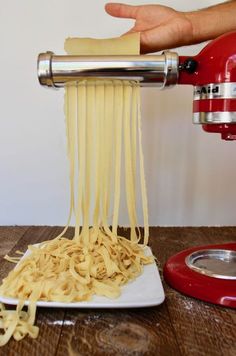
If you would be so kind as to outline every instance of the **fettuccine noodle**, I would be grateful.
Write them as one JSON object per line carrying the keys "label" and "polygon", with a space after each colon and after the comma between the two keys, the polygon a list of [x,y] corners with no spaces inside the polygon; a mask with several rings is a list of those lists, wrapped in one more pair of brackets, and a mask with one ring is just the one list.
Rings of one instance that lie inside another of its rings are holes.
{"label": "fettuccine noodle", "polygon": [[[37,246],[29,246],[30,254],[22,260],[5,278],[0,288],[1,295],[19,299],[17,310],[6,310],[4,305],[0,304],[0,329],[4,331],[0,336],[0,346],[6,344],[12,335],[17,341],[28,335],[34,338],[38,336],[38,328],[35,324],[36,300],[69,303],[90,300],[94,294],[116,299],[120,295],[122,286],[142,273],[143,265],[153,262],[153,257],[145,255],[145,247],[148,242],[148,217],[143,158],[141,142],[140,105],[140,88],[136,82],[120,80],[106,80],[84,79],[77,82],[69,83],[65,89],[65,110],[69,161],[70,165],[70,210],[68,222],[62,233],[53,240],[44,242]],[[121,196],[121,184],[122,178],[125,183],[127,212],[130,224],[130,240],[118,235],[118,226]],[[142,236],[137,226],[137,185],[141,193],[142,206],[144,222],[144,236]],[[132,44],[131,52],[137,52],[138,35],[134,34],[118,42]],[[67,52],[72,55],[79,46],[78,41],[69,39],[66,43]],[[74,236],[71,240],[65,236],[73,214],[75,218]],[[23,310],[25,300],[29,300],[28,312]],[[83,40],[83,52],[88,51]],[[18,258],[8,258],[12,262],[17,262]],[[109,216],[113,217],[110,227]],[[139,180],[135,178],[139,170]],[[97,48],[93,43],[93,52]],[[109,48],[113,53],[115,48]]]}

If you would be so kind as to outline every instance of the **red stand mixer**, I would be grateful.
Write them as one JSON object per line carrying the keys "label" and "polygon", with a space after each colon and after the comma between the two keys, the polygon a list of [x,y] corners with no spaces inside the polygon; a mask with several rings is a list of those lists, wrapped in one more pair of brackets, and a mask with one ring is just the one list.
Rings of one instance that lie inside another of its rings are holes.
{"label": "red stand mixer", "polygon": [[[163,88],[172,86],[176,84],[189,84],[194,86],[193,113],[193,123],[202,125],[205,132],[220,133],[223,140],[236,140],[236,32],[224,34],[211,42],[195,57],[181,56],[174,52],[165,51],[160,55],[118,56],[61,56],[55,55],[51,52],[41,53],[38,58],[38,77],[41,85],[51,87],[63,87],[66,83],[87,77],[101,79],[109,78],[114,79],[137,80],[141,86],[155,86]],[[164,277],[170,285],[185,294],[210,302],[236,308],[236,243],[208,246],[186,250],[169,259],[164,268]]]}
{"label": "red stand mixer", "polygon": [[[191,59],[180,56],[180,68],[178,84],[189,84],[194,85],[193,118],[193,123],[202,124],[203,129],[208,132],[212,132],[221,133],[222,139],[229,140],[236,140],[236,33],[232,32],[224,35],[211,42],[196,56]],[[181,66],[185,68],[185,70],[181,70]]]}

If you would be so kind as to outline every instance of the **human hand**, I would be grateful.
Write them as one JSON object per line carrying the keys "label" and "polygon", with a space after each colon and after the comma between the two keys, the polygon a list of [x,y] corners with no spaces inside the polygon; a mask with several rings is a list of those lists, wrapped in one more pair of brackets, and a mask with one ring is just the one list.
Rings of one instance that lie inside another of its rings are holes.
{"label": "human hand", "polygon": [[172,48],[193,43],[193,29],[191,21],[187,14],[187,13],[180,12],[168,7],[160,5],[150,5],[136,6],[114,3],[109,3],[104,7],[107,13],[115,17],[135,19],[135,24],[129,32],[140,32],[141,40],[141,52],[144,53],[160,51],[160,50]]}

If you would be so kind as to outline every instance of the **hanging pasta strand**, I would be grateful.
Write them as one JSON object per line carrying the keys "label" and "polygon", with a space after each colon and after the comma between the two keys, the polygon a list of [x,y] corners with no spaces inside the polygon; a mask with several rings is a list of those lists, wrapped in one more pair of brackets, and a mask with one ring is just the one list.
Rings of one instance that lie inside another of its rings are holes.
{"label": "hanging pasta strand", "polygon": [[116,134],[114,135],[115,145],[114,159],[115,163],[114,172],[114,204],[113,213],[112,230],[113,234],[117,234],[118,221],[119,215],[120,200],[121,190],[121,160],[122,138],[122,128],[123,122],[122,124],[123,114],[123,86],[122,81],[116,81],[114,87],[114,105],[115,109],[114,112],[115,130],[114,128]]}
{"label": "hanging pasta strand", "polygon": [[131,134],[131,126],[130,128],[131,120],[130,118],[131,116],[132,88],[132,82],[130,86],[126,83],[124,90],[124,128],[123,132],[124,136],[125,160],[125,171],[126,193],[126,201],[130,224],[131,234],[131,241],[136,242],[138,240],[136,232],[137,221],[136,212],[135,184],[135,176],[133,170],[133,163],[132,161],[133,157],[132,153]]}
{"label": "hanging pasta strand", "polygon": [[102,107],[101,103],[102,103],[104,99],[103,96],[103,88],[100,82],[100,84],[96,82],[95,85],[95,104],[94,102],[95,110],[95,121],[94,126],[96,134],[95,141],[95,147],[94,158],[95,162],[94,183],[94,200],[95,198],[93,217],[93,222],[95,233],[98,233],[99,227],[100,202],[99,198],[100,196],[100,183],[101,185],[99,174],[99,168],[101,165],[101,159],[102,159],[100,151],[101,149],[101,143],[100,145],[101,139],[101,122],[100,118],[102,117]]}
{"label": "hanging pasta strand", "polygon": [[102,149],[103,163],[104,161],[103,171],[101,171],[101,175],[104,177],[100,177],[102,184],[102,193],[101,197],[102,211],[102,215],[101,220],[103,229],[108,236],[113,236],[108,224],[109,209],[111,197],[111,187],[112,169],[113,163],[112,165],[113,137],[113,119],[114,121],[113,113],[113,109],[114,87],[112,81],[105,81],[104,94],[104,109],[102,137],[100,138],[103,139]]}
{"label": "hanging pasta strand", "polygon": [[72,216],[73,212],[75,211],[74,202],[74,183],[75,167],[74,169],[75,161],[75,138],[76,130],[73,131],[73,127],[69,124],[69,118],[71,115],[75,115],[75,106],[71,103],[76,101],[75,97],[76,93],[76,88],[73,86],[68,86],[65,88],[64,103],[64,107],[66,122],[67,144],[67,151],[68,157],[70,157],[69,161],[70,189],[70,203],[69,214],[65,228],[62,231],[57,237],[58,238],[63,237],[66,232],[69,226]]}
{"label": "hanging pasta strand", "polygon": [[135,91],[136,89],[137,97],[137,105],[136,103],[137,109],[138,128],[139,142],[139,157],[140,177],[141,188],[142,206],[144,222],[144,245],[148,245],[149,232],[148,211],[148,205],[146,187],[144,168],[144,160],[142,148],[142,141],[141,120],[141,114],[140,93],[140,87],[136,85]]}

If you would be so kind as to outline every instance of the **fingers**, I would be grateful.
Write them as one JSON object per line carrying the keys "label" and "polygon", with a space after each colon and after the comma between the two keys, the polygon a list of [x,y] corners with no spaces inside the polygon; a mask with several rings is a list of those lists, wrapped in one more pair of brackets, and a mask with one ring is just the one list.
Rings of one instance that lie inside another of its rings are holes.
{"label": "fingers", "polygon": [[135,19],[137,15],[137,12],[139,7],[137,6],[128,5],[124,4],[116,3],[107,3],[105,6],[105,8],[106,12],[112,16],[116,17],[125,18],[130,18]]}

